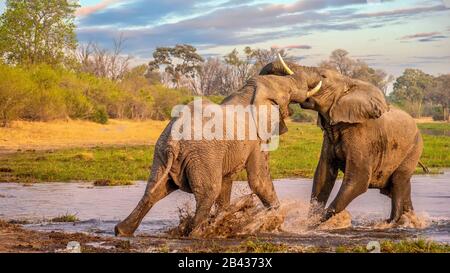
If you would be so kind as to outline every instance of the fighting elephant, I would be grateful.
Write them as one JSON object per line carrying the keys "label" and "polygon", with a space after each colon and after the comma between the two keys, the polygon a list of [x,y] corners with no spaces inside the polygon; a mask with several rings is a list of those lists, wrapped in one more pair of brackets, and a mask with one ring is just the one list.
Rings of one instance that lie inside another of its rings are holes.
{"label": "fighting elephant", "polygon": [[[304,102],[300,104],[303,108],[318,111],[318,124],[323,132],[323,143],[319,161],[314,175],[311,202],[316,202],[324,209],[334,186],[339,170],[344,172],[343,182],[337,195],[325,211],[322,220],[326,220],[345,209],[350,202],[370,188],[376,188],[391,198],[391,213],[388,222],[397,222],[404,213],[414,211],[411,199],[411,177],[419,161],[423,147],[422,137],[412,117],[405,112],[388,105],[382,92],[370,83],[346,77],[337,72],[332,70],[310,67],[306,67],[288,63],[288,68],[299,83],[304,86],[318,86],[322,87],[316,92],[310,92]],[[286,75],[286,68],[281,68],[279,63],[271,63],[262,69],[260,75]]]}
{"label": "fighting elephant", "polygon": [[[199,140],[180,139],[174,140],[172,130],[181,117],[172,119],[159,138],[156,144],[151,172],[145,192],[137,206],[126,219],[115,226],[115,234],[119,236],[132,236],[144,217],[156,202],[178,189],[194,194],[196,202],[196,210],[191,229],[196,227],[207,218],[213,205],[216,204],[221,209],[230,202],[233,175],[244,169],[247,173],[249,186],[266,207],[275,208],[280,205],[270,177],[268,161],[268,152],[260,148],[267,141],[259,137],[251,139],[247,132],[242,139],[223,140],[203,138]],[[305,102],[307,92],[314,91],[301,88],[294,78],[271,75],[266,76],[257,76],[251,80],[239,91],[224,99],[220,106],[225,111],[231,106],[246,106],[253,105],[257,107],[275,105],[279,106],[279,123],[273,126],[278,126],[280,135],[288,130],[283,120],[290,114],[288,105],[292,102]],[[256,116],[251,119],[234,119],[234,128],[247,123],[256,122],[260,117]],[[211,105],[211,103],[203,100],[203,105]],[[252,124],[245,124],[246,128]],[[194,104],[190,104],[191,109]]]}

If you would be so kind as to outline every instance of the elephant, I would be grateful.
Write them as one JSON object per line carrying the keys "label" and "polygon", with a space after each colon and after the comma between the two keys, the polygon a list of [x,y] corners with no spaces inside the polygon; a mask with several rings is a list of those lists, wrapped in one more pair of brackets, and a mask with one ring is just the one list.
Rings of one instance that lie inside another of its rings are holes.
{"label": "elephant", "polygon": [[[232,187],[232,179],[235,174],[244,169],[247,173],[249,186],[267,208],[278,208],[279,202],[270,175],[268,160],[269,156],[267,151],[260,149],[265,140],[259,137],[251,140],[247,134],[243,139],[224,140],[208,139],[173,139],[172,130],[181,117],[174,117],[157,140],[151,172],[144,195],[129,216],[115,226],[115,236],[132,236],[144,217],[154,204],[174,191],[179,189],[194,195],[196,202],[196,211],[190,229],[191,230],[200,225],[208,216],[214,204],[220,209],[229,204]],[[277,105],[279,109],[279,121],[278,126],[280,134],[286,133],[287,128],[283,120],[289,116],[289,104],[305,101],[308,92],[315,91],[300,87],[295,78],[275,75],[258,76],[248,81],[242,89],[225,98],[218,107],[225,109],[229,106],[250,106]],[[209,101],[203,100],[202,105],[213,105]],[[235,119],[235,125],[243,121]],[[280,56],[279,63],[284,62]],[[188,107],[193,107],[192,102]],[[250,119],[245,123],[251,123]]]}
{"label": "elephant", "polygon": [[[318,204],[317,209],[310,212],[325,211],[322,215],[322,222],[345,209],[355,198],[364,193],[370,188],[379,189],[381,194],[387,195],[391,200],[391,212],[388,222],[396,223],[404,213],[413,212],[413,207],[411,199],[411,177],[418,163],[425,169],[419,161],[423,148],[423,143],[421,135],[413,118],[405,112],[389,105],[386,101],[384,94],[375,86],[366,82],[344,76],[337,71],[313,67],[308,67],[287,63],[288,68],[294,75],[298,82],[305,86],[312,86],[321,85],[317,92],[309,93],[306,100],[300,104],[303,109],[310,109],[318,112],[318,124],[323,132],[323,141],[319,161],[315,171],[311,196],[311,203]],[[270,63],[261,70],[260,75],[286,75],[286,69],[281,67],[279,63]],[[343,182],[335,198],[325,210],[325,208],[340,169],[344,174]]]}

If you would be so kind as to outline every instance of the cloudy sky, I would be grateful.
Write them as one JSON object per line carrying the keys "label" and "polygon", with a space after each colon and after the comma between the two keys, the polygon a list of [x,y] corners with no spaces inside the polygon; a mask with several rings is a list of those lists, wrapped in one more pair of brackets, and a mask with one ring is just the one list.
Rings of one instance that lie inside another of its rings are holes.
{"label": "cloudy sky", "polygon": [[204,56],[223,55],[235,48],[240,49],[248,45],[254,47],[269,48],[275,46],[288,48],[290,54],[299,58],[304,65],[315,65],[329,55],[333,49],[342,48],[350,52],[353,57],[361,59],[376,67],[384,69],[397,77],[406,67],[420,68],[431,74],[450,73],[450,0],[278,0],[274,1],[262,0],[166,0],[162,1],[150,0],[80,0],[82,6],[77,13],[78,35],[81,42],[94,41],[106,46],[110,45],[113,38],[123,33],[127,40],[127,53],[134,55],[136,62],[146,62],[150,60],[153,49],[158,46],[169,46],[179,43],[187,43],[196,46]]}

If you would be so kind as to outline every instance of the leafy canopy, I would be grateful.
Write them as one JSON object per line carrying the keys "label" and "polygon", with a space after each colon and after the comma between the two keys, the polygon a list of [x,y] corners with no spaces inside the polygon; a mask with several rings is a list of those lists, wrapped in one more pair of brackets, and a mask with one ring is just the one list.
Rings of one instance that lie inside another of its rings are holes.
{"label": "leafy canopy", "polygon": [[71,60],[68,56],[77,49],[77,43],[75,29],[75,11],[79,6],[78,1],[68,0],[48,0],[44,1],[32,0],[6,0],[6,10],[0,17],[0,57],[8,64],[31,65],[45,63],[51,65],[68,64]]}

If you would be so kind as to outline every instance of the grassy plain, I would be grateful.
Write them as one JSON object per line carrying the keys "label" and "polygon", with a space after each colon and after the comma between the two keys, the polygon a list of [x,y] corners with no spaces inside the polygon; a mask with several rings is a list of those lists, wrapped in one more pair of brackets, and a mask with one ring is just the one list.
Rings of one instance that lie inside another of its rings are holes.
{"label": "grassy plain", "polygon": [[[147,179],[152,161],[153,145],[167,122],[151,121],[138,122],[112,120],[107,126],[84,121],[78,121],[43,123],[18,122],[10,128],[0,128],[0,181],[9,182],[35,182],[96,181],[98,185],[112,185],[129,184],[133,181]],[[312,177],[314,170],[319,158],[322,139],[322,132],[315,124],[288,122],[289,132],[281,137],[280,148],[270,154],[270,165],[273,178],[300,177]],[[450,123],[420,123],[419,127],[424,133],[425,147],[421,161],[436,173],[442,168],[450,167],[450,137],[446,135],[450,128]],[[241,175],[237,178],[242,179],[246,177]],[[422,172],[418,167],[417,172]]]}

